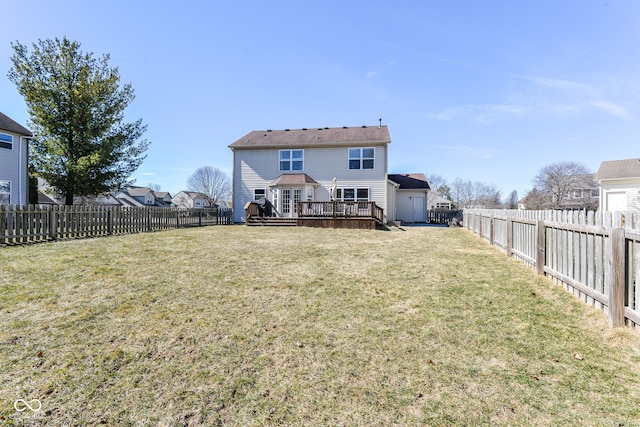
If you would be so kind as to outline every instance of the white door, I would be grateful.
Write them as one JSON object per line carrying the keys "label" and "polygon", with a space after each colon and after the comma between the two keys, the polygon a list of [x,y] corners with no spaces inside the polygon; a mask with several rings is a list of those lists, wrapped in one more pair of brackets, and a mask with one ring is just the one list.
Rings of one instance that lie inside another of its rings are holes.
{"label": "white door", "polygon": [[627,207],[626,192],[606,192],[606,211],[626,211]]}
{"label": "white door", "polygon": [[425,197],[417,197],[413,196],[413,222],[426,222],[425,205]]}
{"label": "white door", "polygon": [[297,206],[298,202],[302,201],[302,188],[282,188],[281,191],[281,212],[284,217],[297,217]]}

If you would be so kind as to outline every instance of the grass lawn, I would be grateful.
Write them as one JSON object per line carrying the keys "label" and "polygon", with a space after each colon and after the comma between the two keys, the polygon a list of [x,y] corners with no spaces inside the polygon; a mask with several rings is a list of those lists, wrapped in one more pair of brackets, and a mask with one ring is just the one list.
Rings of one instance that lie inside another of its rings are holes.
{"label": "grass lawn", "polygon": [[[241,226],[219,226],[144,234],[0,248],[0,425],[84,426],[89,425],[173,426],[320,425],[359,426],[421,425],[475,425],[624,426],[640,425],[640,342],[636,333],[627,329],[608,330],[606,317],[462,229],[414,227],[390,232],[297,228],[252,228]],[[38,413],[15,405],[18,399],[42,402]]]}

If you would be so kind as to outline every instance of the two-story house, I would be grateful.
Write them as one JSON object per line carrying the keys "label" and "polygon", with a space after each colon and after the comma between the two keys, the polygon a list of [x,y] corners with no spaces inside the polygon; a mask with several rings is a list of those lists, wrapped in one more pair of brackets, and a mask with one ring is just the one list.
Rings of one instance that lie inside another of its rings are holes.
{"label": "two-story house", "polygon": [[28,204],[28,141],[33,135],[30,131],[19,124],[4,114],[0,112],[0,204]]}
{"label": "two-story house", "polygon": [[150,188],[144,187],[132,186],[124,190],[117,193],[113,196],[126,206],[135,206],[139,207],[148,206],[153,206],[164,207],[171,206],[172,202],[172,196],[167,192],[163,192],[155,191]]}
{"label": "two-story house", "polygon": [[245,222],[244,206],[247,202],[259,200],[264,197],[272,203],[277,215],[285,217],[296,217],[296,206],[298,201],[330,201],[333,193],[334,199],[345,201],[372,201],[385,210],[385,218],[394,218],[396,212],[387,212],[389,191],[395,187],[387,180],[388,146],[391,141],[387,126],[372,126],[328,128],[313,128],[252,131],[229,145],[233,153],[233,208],[234,222]]}
{"label": "two-story house", "polygon": [[204,208],[213,207],[209,197],[203,193],[199,192],[189,191],[181,191],[173,197],[172,201],[175,205],[179,207],[190,208]]}

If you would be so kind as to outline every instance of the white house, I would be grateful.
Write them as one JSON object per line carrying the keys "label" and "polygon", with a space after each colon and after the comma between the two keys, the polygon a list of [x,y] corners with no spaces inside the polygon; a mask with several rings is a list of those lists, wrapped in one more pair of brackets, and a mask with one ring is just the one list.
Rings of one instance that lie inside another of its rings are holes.
{"label": "white house", "polygon": [[0,112],[0,204],[28,204],[28,141],[33,135],[31,132],[7,116]]}
{"label": "white house", "polygon": [[200,192],[186,191],[181,191],[174,196],[172,200],[175,205],[180,207],[193,208],[204,208],[211,207],[211,203],[209,198],[204,194]]}
{"label": "white house", "polygon": [[631,159],[610,161],[603,161],[600,166],[595,178],[600,187],[600,209],[604,211],[617,211],[640,210],[640,158],[635,158]]}
{"label": "white house", "polygon": [[295,217],[297,201],[330,201],[334,177],[337,181],[335,195],[337,200],[350,201],[373,201],[385,211],[385,217],[392,220],[396,214],[389,214],[390,188],[394,188],[387,178],[388,156],[388,146],[391,141],[387,126],[373,126],[326,128],[313,128],[252,131],[229,145],[233,153],[233,208],[234,222],[245,222],[244,206],[247,202],[259,200],[264,197],[272,203],[279,216]]}

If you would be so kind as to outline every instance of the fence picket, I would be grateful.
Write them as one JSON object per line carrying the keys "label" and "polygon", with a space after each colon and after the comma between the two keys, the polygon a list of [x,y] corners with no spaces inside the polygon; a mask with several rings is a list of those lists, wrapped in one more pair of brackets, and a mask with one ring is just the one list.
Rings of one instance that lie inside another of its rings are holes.
{"label": "fence picket", "polygon": [[232,214],[230,209],[197,209],[149,207],[80,206],[10,205],[0,205],[0,246],[28,243],[61,239],[97,237],[118,234],[125,234],[165,230],[189,226],[227,225],[232,224]]}
{"label": "fence picket", "polygon": [[[615,326],[626,323],[640,328],[640,235],[639,212],[610,212],[508,211],[474,209],[464,211],[464,226],[479,236],[532,267],[540,274],[547,275],[582,301],[604,311],[609,316],[611,325]],[[502,223],[510,224],[513,235],[509,237],[512,247],[503,242]],[[489,232],[493,226],[494,233]]]}

